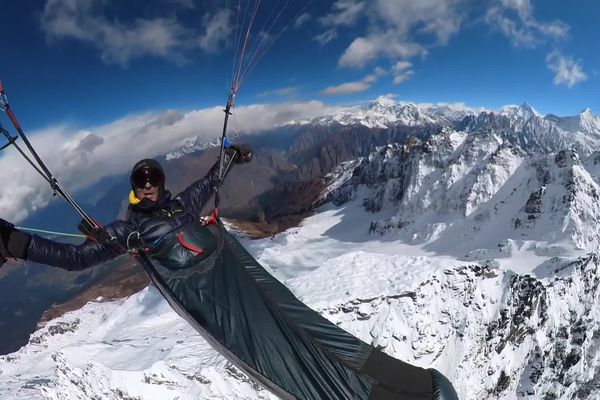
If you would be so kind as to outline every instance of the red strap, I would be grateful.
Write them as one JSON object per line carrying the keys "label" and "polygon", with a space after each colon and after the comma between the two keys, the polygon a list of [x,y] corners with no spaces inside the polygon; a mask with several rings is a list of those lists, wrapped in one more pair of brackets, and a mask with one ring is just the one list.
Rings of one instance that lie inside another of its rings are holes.
{"label": "red strap", "polygon": [[183,238],[183,233],[181,230],[177,235],[178,240],[181,246],[190,251],[194,252],[198,254],[203,254],[204,250],[200,248],[185,242]]}
{"label": "red strap", "polygon": [[[141,253],[140,252],[140,251],[134,249],[135,250],[128,251],[129,254],[135,256]],[[150,253],[150,248],[144,248],[140,250],[142,253],[146,254]]]}
{"label": "red strap", "polygon": [[214,224],[217,222],[218,212],[218,208],[215,208],[215,209],[210,217],[204,221],[204,225],[213,224]]}

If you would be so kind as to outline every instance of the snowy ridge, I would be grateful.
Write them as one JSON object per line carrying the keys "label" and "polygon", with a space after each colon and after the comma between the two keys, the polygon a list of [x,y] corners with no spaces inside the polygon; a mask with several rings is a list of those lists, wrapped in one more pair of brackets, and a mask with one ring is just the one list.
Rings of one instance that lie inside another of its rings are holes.
{"label": "snowy ridge", "polygon": [[312,120],[311,123],[321,125],[341,124],[342,125],[361,125],[370,128],[375,128],[384,129],[391,128],[397,125],[408,126],[449,126],[473,112],[471,110],[447,106],[436,107],[427,105],[421,106],[411,103],[397,103],[385,97],[381,97],[365,106],[344,109],[335,114],[318,117]]}
{"label": "snowy ridge", "polygon": [[103,303],[90,302],[82,309],[52,321],[32,335],[29,345],[10,355],[0,357],[0,399],[86,399],[97,398],[114,400],[161,399],[240,399],[244,398],[277,399],[252,382],[212,349],[188,324],[177,316],[154,288],[149,288],[125,300]]}
{"label": "snowy ridge", "polygon": [[[561,150],[554,154],[529,155],[517,144],[513,144],[490,132],[468,133],[447,130],[424,141],[410,137],[404,145],[394,144],[383,147],[366,157],[340,165],[330,176],[330,186],[323,194],[322,201],[340,205],[359,196],[366,211],[371,212],[387,211],[391,216],[382,219],[372,218],[369,231],[379,233],[394,232],[410,243],[428,243],[431,249],[453,247],[459,252],[472,253],[488,248],[484,257],[489,257],[488,252],[499,250],[510,241],[534,240],[552,245],[559,244],[596,252],[600,246],[600,188],[593,176],[597,176],[596,155],[591,155],[583,164],[575,150]],[[463,254],[457,253],[456,257],[463,258]]]}
{"label": "snowy ridge", "polygon": [[[493,132],[505,140],[518,144],[526,151],[543,151],[550,152],[573,147],[586,156],[600,145],[600,117],[594,115],[589,108],[574,116],[560,117],[550,114],[544,117],[528,104],[504,106],[497,110],[475,109],[457,105],[437,105],[396,102],[388,98],[382,97],[364,106],[342,109],[334,114],[314,118],[309,124],[322,125],[359,125],[375,129],[391,129],[398,126],[419,127],[426,129],[431,127],[446,128],[453,128],[459,131],[472,132],[476,131]],[[303,120],[302,125],[308,125]]]}
{"label": "snowy ridge", "polygon": [[[394,129],[398,127],[422,128],[424,132],[431,132],[444,128],[451,128],[469,133],[478,132],[493,132],[502,139],[518,145],[526,152],[553,152],[563,149],[574,148],[582,155],[586,156],[600,147],[600,117],[596,116],[589,108],[574,116],[560,117],[550,114],[546,116],[540,115],[533,107],[526,103],[519,105],[506,105],[497,110],[489,110],[482,108],[471,108],[458,104],[420,104],[405,102],[397,102],[386,96],[382,96],[365,105],[338,109],[335,113],[324,115],[308,120],[292,120],[280,126],[296,126],[309,129],[313,126],[360,126],[378,130]],[[176,158],[219,145],[219,139],[215,138],[209,139],[203,136],[187,138],[182,145],[167,154],[167,160]]]}
{"label": "snowy ridge", "polygon": [[561,118],[551,115],[547,116],[546,118],[557,123],[557,125],[567,132],[576,132],[580,131],[585,132],[592,132],[600,130],[600,118],[592,113],[591,109],[587,108],[578,115],[569,117]]}
{"label": "snowy ridge", "polygon": [[[550,261],[544,266],[557,276],[548,280],[496,269],[488,265],[467,265],[435,270],[411,290],[390,287],[382,294],[369,293],[369,287],[378,287],[376,279],[393,277],[395,273],[382,277],[377,263],[364,263],[362,277],[342,273],[328,293],[315,291],[324,283],[318,277],[327,272],[316,269],[287,282],[308,304],[351,333],[401,359],[419,366],[437,368],[447,374],[458,390],[460,398],[496,399],[587,398],[600,395],[600,387],[596,375],[600,359],[600,306],[596,300],[600,294],[600,261],[596,255],[569,262]],[[14,354],[0,357],[0,397],[38,399],[193,399],[276,399],[271,394],[250,381],[206,344],[199,335],[174,313],[154,288],[150,288],[125,300],[106,303],[90,303],[83,308],[53,321],[32,336],[30,344]],[[424,261],[412,257],[412,263],[394,269],[428,268]],[[358,296],[342,291],[361,284],[367,291]],[[344,264],[332,265],[325,269],[343,271]],[[335,296],[346,300],[328,303]]]}
{"label": "snowy ridge", "polygon": [[367,338],[390,354],[416,364],[454,371],[450,376],[462,399],[491,399],[598,398],[600,390],[597,374],[600,358],[599,322],[600,309],[596,300],[599,293],[600,268],[598,256],[590,256],[570,263],[552,266],[563,275],[550,280],[539,280],[531,276],[496,270],[488,266],[467,266],[436,272],[413,291],[369,299],[358,299],[323,310],[329,318],[349,328],[351,333]]}
{"label": "snowy ridge", "polygon": [[212,147],[216,147],[220,146],[220,139],[216,138],[209,139],[202,136],[197,137],[185,139],[183,144],[176,149],[166,154],[166,160],[179,159],[187,154],[191,154],[195,152],[202,151]]}

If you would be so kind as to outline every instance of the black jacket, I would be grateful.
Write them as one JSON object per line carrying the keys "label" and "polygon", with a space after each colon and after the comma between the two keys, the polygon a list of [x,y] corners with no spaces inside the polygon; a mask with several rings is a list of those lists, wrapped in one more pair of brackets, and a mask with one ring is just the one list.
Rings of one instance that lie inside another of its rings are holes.
{"label": "black jacket", "polygon": [[[163,190],[156,208],[151,210],[145,209],[140,205],[130,205],[127,221],[117,220],[105,226],[106,231],[116,239],[108,246],[92,240],[87,240],[83,244],[75,245],[57,242],[32,234],[27,249],[26,259],[35,262],[73,271],[86,269],[108,261],[137,248],[141,245],[152,243],[169,232],[184,224],[199,219],[201,210],[211,197],[218,174],[219,162],[217,161],[204,178],[195,182],[172,199],[170,192]],[[226,155],[225,164],[229,161]]]}

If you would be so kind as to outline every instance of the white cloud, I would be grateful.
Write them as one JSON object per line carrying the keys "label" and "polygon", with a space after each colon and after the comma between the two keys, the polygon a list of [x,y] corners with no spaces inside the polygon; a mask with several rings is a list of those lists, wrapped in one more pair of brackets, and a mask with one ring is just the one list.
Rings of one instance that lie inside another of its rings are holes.
{"label": "white cloud", "polygon": [[126,65],[130,60],[148,55],[173,59],[183,61],[182,50],[188,47],[189,32],[175,20],[170,18],[138,19],[126,25],[116,20],[111,21],[102,14],[102,0],[47,0],[41,19],[42,28],[45,32],[49,40],[71,38],[91,43],[100,49],[103,62]]}
{"label": "white cloud", "polygon": [[350,82],[341,84],[336,86],[332,86],[328,87],[321,92],[321,95],[327,96],[336,95],[341,95],[348,94],[357,93],[365,91],[372,85],[363,81],[357,81],[355,82]]}
{"label": "white cloud", "polygon": [[489,8],[486,14],[485,19],[490,26],[504,34],[515,46],[530,47],[534,47],[548,40],[556,40],[564,38],[568,35],[569,26],[560,21],[542,22],[537,20],[533,14],[533,7],[530,0],[501,0],[499,5],[495,5]]}
{"label": "white cloud", "polygon": [[322,33],[313,37],[319,44],[324,45],[330,42],[338,37],[337,27],[348,27],[354,25],[360,17],[364,16],[367,5],[363,0],[337,0],[332,6],[332,11],[319,19],[322,25],[328,28]]}
{"label": "white cloud", "polygon": [[297,29],[299,28],[312,19],[310,18],[312,18],[310,14],[305,12],[306,13],[303,13],[296,18],[293,23],[294,28]]}
{"label": "white cloud", "polygon": [[[159,57],[178,63],[184,63],[188,52],[199,49],[207,53],[214,53],[225,47],[232,47],[234,40],[240,37],[232,37],[237,28],[244,29],[249,27],[249,16],[244,14],[252,14],[254,6],[250,0],[240,3],[233,4],[217,1],[203,3],[192,0],[161,0],[166,4],[160,10],[164,13],[155,17],[144,16],[132,19],[131,15],[120,14],[117,2],[102,0],[45,0],[45,5],[40,19],[41,27],[49,42],[72,39],[92,45],[99,49],[103,62],[127,66],[132,60],[147,56]],[[277,6],[275,10],[265,5],[259,12],[257,22],[253,26],[248,47],[260,58],[259,48],[266,50],[289,25],[299,29],[311,19],[311,15],[290,5]],[[293,11],[297,11],[297,18],[292,20]],[[147,7],[157,13],[157,7]],[[186,18],[177,18],[185,12]]]}
{"label": "white cloud", "polygon": [[332,6],[332,11],[323,17],[321,19],[322,24],[326,26],[350,26],[354,25],[368,7],[368,4],[363,0],[337,0]]}
{"label": "white cloud", "polygon": [[412,63],[407,61],[399,61],[394,64],[392,68],[392,72],[394,77],[393,82],[395,84],[399,84],[411,77],[414,73],[412,69]]}
{"label": "white cloud", "polygon": [[386,74],[386,72],[383,68],[379,67],[376,67],[372,73],[367,75],[363,78],[363,81],[367,83],[375,83],[378,79]]}
{"label": "white cloud", "polygon": [[565,85],[570,88],[579,83],[588,79],[588,75],[584,72],[580,62],[576,62],[572,58],[564,56],[557,51],[553,51],[547,55],[546,60],[548,68],[554,73],[554,77],[553,81],[555,85]]}
{"label": "white cloud", "polygon": [[332,28],[333,29],[329,29],[324,32],[320,34],[315,36],[314,38],[319,44],[324,45],[337,38],[337,32],[336,30]]}
{"label": "white cloud", "polygon": [[[379,57],[387,57],[393,61],[427,54],[427,47],[447,43],[450,38],[459,31],[466,14],[466,5],[472,0],[379,0],[361,1],[338,0],[333,6],[331,12],[322,21],[327,29],[336,31],[341,27],[352,25],[363,16],[368,20],[366,31],[356,37],[343,53],[338,62],[339,66],[361,68]],[[420,41],[416,40],[420,36]]]}
{"label": "white cloud", "polygon": [[[106,125],[82,130],[74,129],[68,126],[58,126],[31,133],[30,138],[33,145],[60,182],[72,192],[93,185],[104,177],[126,173],[136,161],[143,158],[160,156],[179,147],[189,138],[198,136],[205,137],[209,140],[217,137],[222,128],[223,116],[222,106],[182,113],[174,110],[129,116]],[[0,159],[0,185],[3,189],[0,193],[0,217],[16,222],[25,219],[31,211],[44,207],[52,197],[51,189],[22,158],[15,149],[10,148],[2,152]],[[320,101],[295,103],[257,104],[234,109],[238,124],[250,133],[280,125],[291,120],[311,118],[329,111]]]}
{"label": "white cloud", "polygon": [[363,92],[370,88],[380,77],[384,76],[387,72],[382,68],[376,67],[372,73],[365,76],[362,80],[353,82],[349,82],[334,86],[327,87],[326,89],[322,90],[320,94],[324,96],[338,95],[342,95]]}
{"label": "white cloud", "polygon": [[290,87],[285,87],[277,89],[265,91],[258,94],[257,96],[262,97],[278,96],[281,97],[293,97],[297,95],[298,93],[298,87],[292,86],[288,86]]}
{"label": "white cloud", "polygon": [[[514,46],[534,48],[542,44],[547,43],[555,45],[560,41],[568,37],[570,27],[560,20],[548,21],[541,21],[535,18],[533,6],[531,0],[500,0],[500,3],[489,8],[485,17],[486,21],[494,29],[498,30],[508,38]],[[583,70],[580,62],[564,56],[557,51],[553,51],[547,55],[546,60],[547,67],[554,73],[553,84],[558,85],[565,85],[570,88],[579,83],[588,79],[587,75]]]}
{"label": "white cloud", "polygon": [[[374,35],[365,38],[361,37],[355,39],[342,55],[339,60],[338,64],[343,67],[351,67],[360,68],[364,67],[367,63],[381,55],[386,56],[392,59],[403,58],[408,58],[416,56],[423,56],[428,53],[425,48],[416,43],[398,41],[393,37],[388,34],[383,34],[378,36]],[[381,44],[386,42],[386,46]]]}
{"label": "white cloud", "polygon": [[[461,31],[465,21],[486,21],[490,28],[500,32],[510,40],[514,45],[533,48],[545,43],[554,45],[568,37],[570,26],[557,19],[547,21],[536,18],[531,0],[487,0],[483,2],[473,0],[336,0],[327,16],[321,19],[325,31],[315,38],[323,44],[338,38],[340,30],[346,28],[354,37],[338,59],[338,67],[361,68],[386,59],[394,65],[391,70],[394,83],[399,84],[414,74],[413,68],[402,68],[402,62],[427,55],[430,48],[434,46],[446,45],[451,38]],[[579,63],[566,60],[561,63],[557,61],[552,64],[556,74],[555,83],[571,86],[587,78]],[[348,83],[344,86],[327,88],[328,92],[353,91],[365,90],[364,81]],[[356,23],[363,20],[368,21],[364,25]],[[551,57],[554,61],[559,58]]]}
{"label": "white cloud", "polygon": [[204,31],[199,40],[200,48],[210,53],[216,52],[219,48],[221,46],[225,44],[233,31],[234,25],[231,20],[232,15],[229,10],[224,9],[219,11],[214,15],[205,15],[204,22]]}
{"label": "white cloud", "polygon": [[419,1],[401,0],[375,0],[374,9],[379,19],[383,21],[389,30],[396,32],[399,36],[415,33],[420,34],[427,33],[439,44],[445,44],[455,34],[459,31],[461,24],[467,15],[469,0],[423,0]]}

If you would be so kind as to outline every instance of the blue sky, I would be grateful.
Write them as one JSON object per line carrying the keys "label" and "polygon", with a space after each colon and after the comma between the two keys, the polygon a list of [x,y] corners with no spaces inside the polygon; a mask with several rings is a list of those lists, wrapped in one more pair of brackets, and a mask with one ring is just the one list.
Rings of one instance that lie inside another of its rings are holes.
{"label": "blue sky", "polygon": [[[31,0],[4,4],[0,17],[2,31],[0,73],[13,109],[47,164],[64,185],[74,192],[91,186],[108,176],[125,174],[138,159],[161,156],[193,137],[216,138],[221,134],[223,111],[233,71],[236,37],[236,16],[260,3],[249,43],[273,44],[248,76],[238,93],[231,130],[257,131],[296,118],[315,117],[338,107],[362,103],[384,95],[419,103],[461,103],[471,107],[498,108],[502,105],[528,103],[542,113],[573,115],[588,107],[600,114],[600,55],[596,43],[600,35],[600,1],[594,0],[571,2],[552,0],[249,0]],[[17,222],[52,200],[50,189],[12,148],[0,154],[1,176],[0,215]],[[272,20],[276,22],[263,43],[259,32],[268,30]],[[251,59],[252,45],[245,60]]]}
{"label": "blue sky", "polygon": [[[599,34],[600,1],[584,0],[578,2],[514,0],[346,0],[305,2],[294,0],[285,8],[272,33],[278,33],[284,24],[292,23],[248,77],[238,96],[238,104],[316,100],[329,104],[349,104],[392,92],[398,99],[419,102],[463,102],[470,106],[497,107],[504,104],[528,102],[543,113],[574,114],[587,106],[600,113],[598,76],[600,57],[594,46]],[[233,60],[234,26],[216,18],[228,3],[231,10],[240,1],[140,0],[40,0],[7,3],[0,14],[2,30],[0,77],[4,82],[14,108],[24,125],[34,130],[60,122],[83,126],[102,124],[131,113],[170,108],[188,110],[224,103]],[[257,17],[267,18],[272,10],[285,4],[285,0],[262,0]]]}

